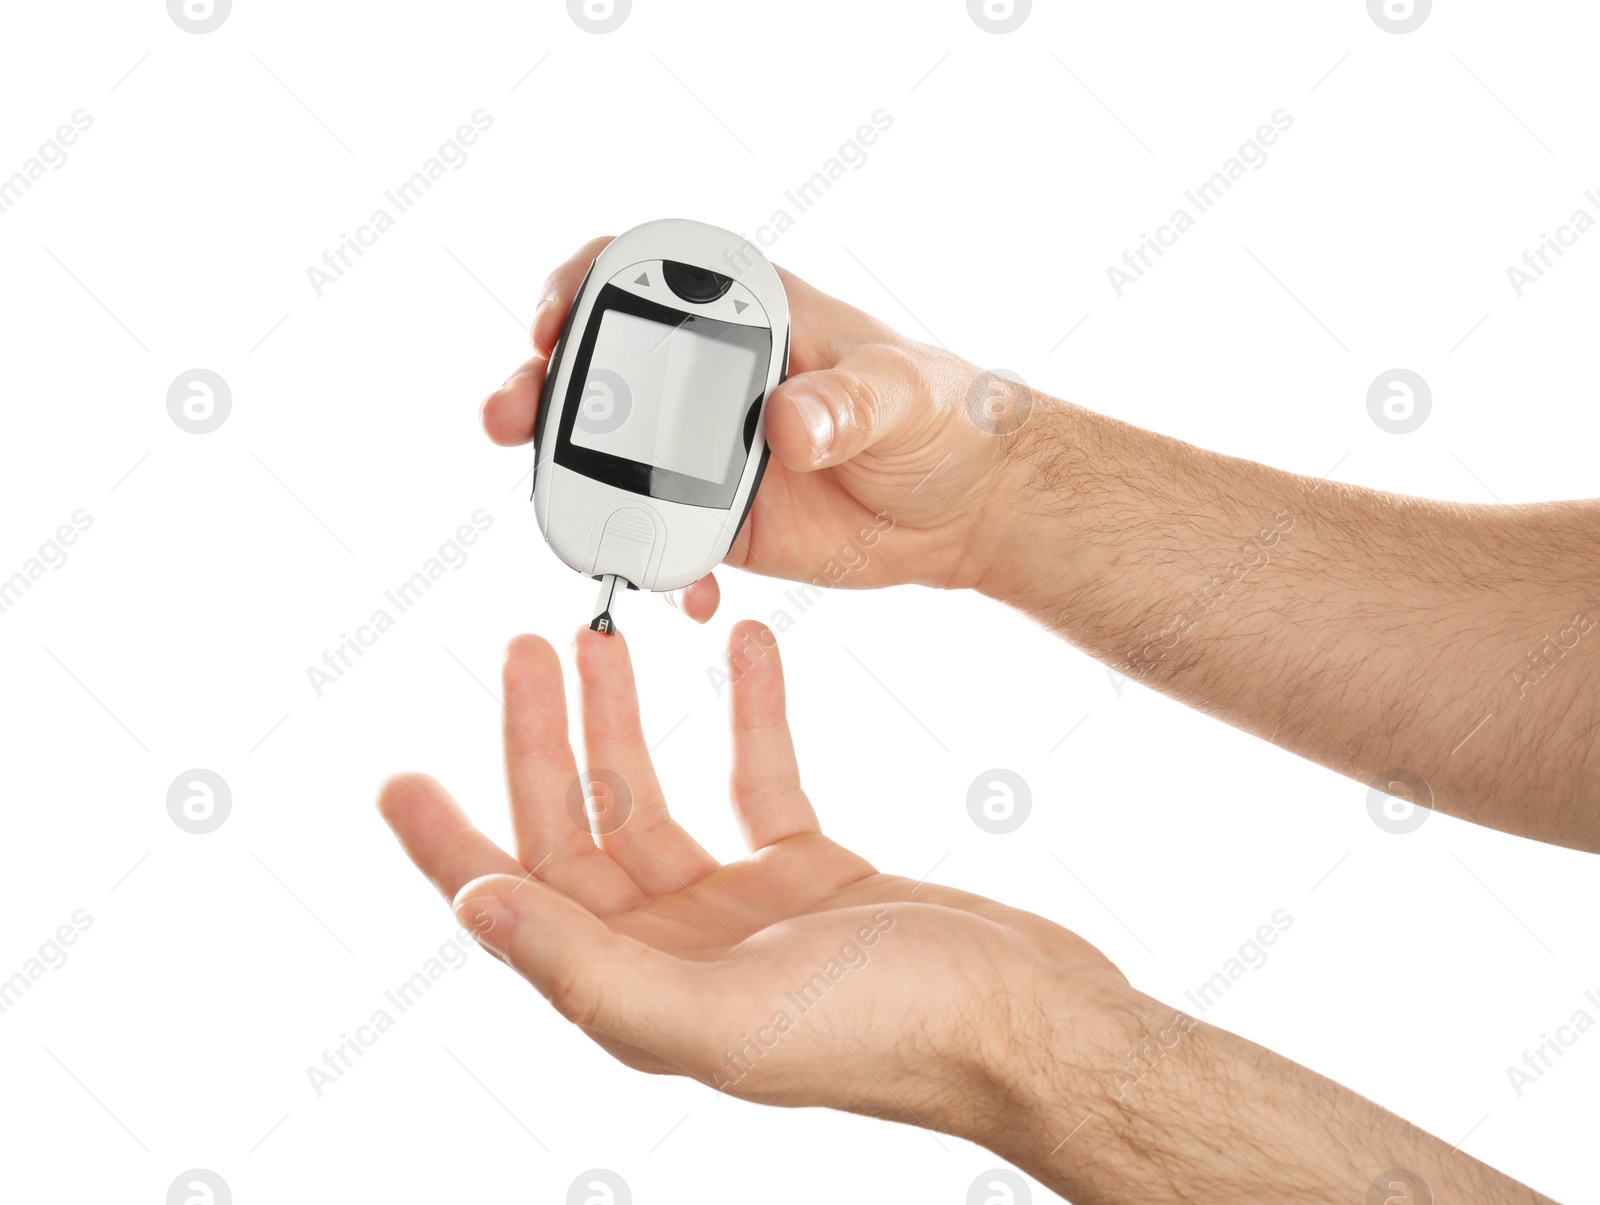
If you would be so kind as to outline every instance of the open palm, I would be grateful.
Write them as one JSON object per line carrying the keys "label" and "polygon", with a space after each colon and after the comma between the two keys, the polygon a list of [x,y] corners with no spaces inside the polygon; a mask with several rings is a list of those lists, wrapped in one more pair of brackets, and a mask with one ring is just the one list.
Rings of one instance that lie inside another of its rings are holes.
{"label": "open palm", "polygon": [[1055,1027],[1093,1017],[1095,1002],[1126,985],[1120,973],[1093,948],[1047,920],[951,889],[882,873],[823,835],[801,785],[785,714],[782,670],[772,634],[749,622],[731,633],[735,648],[764,650],[734,682],[732,800],[751,856],[722,865],[670,818],[648,754],[625,642],[583,630],[576,641],[587,773],[581,779],[570,743],[560,665],[550,644],[529,635],[512,641],[505,667],[505,744],[517,852],[514,858],[481,834],[438,784],[423,775],[401,775],[384,785],[379,807],[418,867],[455,906],[459,919],[610,1053],[640,1070],[688,1075],[743,1097],[788,1104],[823,1104],[920,1121],[953,1097],[976,1102],[992,1049],[1016,1040],[1018,1025],[1038,1026],[1044,985],[1083,1002],[1082,1016],[1048,1022]]}

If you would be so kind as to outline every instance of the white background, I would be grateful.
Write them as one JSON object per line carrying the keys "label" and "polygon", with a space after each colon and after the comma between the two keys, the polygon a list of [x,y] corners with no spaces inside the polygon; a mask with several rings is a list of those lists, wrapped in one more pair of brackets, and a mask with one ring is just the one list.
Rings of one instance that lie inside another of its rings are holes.
{"label": "white background", "polygon": [[[507,835],[495,697],[504,643],[524,630],[567,641],[595,591],[542,547],[526,495],[530,452],[492,448],[477,427],[477,401],[521,361],[542,276],[586,239],[660,216],[689,216],[751,233],[878,108],[894,126],[770,251],[777,262],[922,338],[1129,421],[1299,472],[1431,497],[1512,502],[1594,493],[1597,232],[1518,299],[1504,271],[1600,185],[1593,125],[1594,6],[1443,3],[1414,34],[1383,33],[1359,3],[1042,4],[1014,34],[982,32],[957,0],[774,5],[641,0],[618,32],[587,34],[557,1],[430,5],[240,0],[217,32],[186,34],[157,1],[8,5],[0,46],[0,176],[15,170],[79,108],[94,125],[0,220],[5,435],[0,444],[0,575],[10,575],[80,507],[94,525],[0,621],[8,838],[0,844],[0,977],[14,971],[78,908],[94,924],[0,1021],[5,1198],[158,1203],[183,1168],[215,1169],[240,1201],[561,1201],[577,1172],[600,1165],[625,1176],[637,1201],[958,1201],[994,1157],[960,1141],[828,1111],[768,1111],[614,1065],[501,966],[475,951],[318,1099],[305,1073],[451,935],[450,914],[398,851],[371,806],[384,775],[420,767],[444,781],[492,834]],[[905,590],[827,595],[783,639],[806,786],[832,834],[888,870],[933,877],[1058,918],[1102,947],[1141,989],[1178,1004],[1278,908],[1295,919],[1270,956],[1204,1015],[1337,1079],[1558,1199],[1593,1201],[1599,1029],[1518,1099],[1505,1071],[1600,989],[1594,859],[1434,817],[1405,837],[1369,820],[1363,788],[1139,688],[983,599]],[[783,583],[724,572],[724,612],[704,630],[638,594],[623,603],[662,776],[679,817],[715,851],[740,852],[724,799],[725,705],[709,684],[731,621],[784,608]],[[1105,270],[1280,108],[1293,129],[1138,285],[1115,297]],[[481,507],[494,523],[470,554],[320,699],[305,672]],[[494,127],[342,280],[316,297],[305,272],[480,108]],[[964,808],[968,783],[997,766],[1031,783],[1033,814],[1009,837],[979,832]],[[1435,408],[1417,433],[1394,437],[1368,419],[1367,384],[1398,365],[1430,382]],[[207,837],[180,832],[165,812],[168,784],[194,766],[231,784],[232,816]],[[180,431],[165,410],[168,384],[197,366],[226,378],[234,409],[214,434]]]}

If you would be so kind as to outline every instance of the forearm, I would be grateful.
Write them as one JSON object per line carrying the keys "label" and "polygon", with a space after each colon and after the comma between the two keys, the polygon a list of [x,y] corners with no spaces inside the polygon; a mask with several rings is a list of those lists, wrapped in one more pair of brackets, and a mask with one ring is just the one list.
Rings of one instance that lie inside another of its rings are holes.
{"label": "forearm", "polygon": [[[1121,1020],[1126,1045],[1057,1064],[1035,1052],[1007,1070],[1013,1099],[1020,1102],[1005,1126],[978,1139],[1077,1205],[1270,1202],[1452,1201],[1465,1205],[1549,1200],[1341,1086],[1254,1044],[1134,993]],[[1367,1192],[1380,1176],[1392,1172],[1379,1196]]]}
{"label": "forearm", "polygon": [[1562,844],[1600,848],[1600,505],[1472,506],[1426,501],[1310,479],[1199,449],[1062,403],[1040,402],[996,485],[1005,534],[979,588],[1024,610],[1121,673],[1366,783],[1403,769],[1428,784],[1434,806],[1477,822]]}

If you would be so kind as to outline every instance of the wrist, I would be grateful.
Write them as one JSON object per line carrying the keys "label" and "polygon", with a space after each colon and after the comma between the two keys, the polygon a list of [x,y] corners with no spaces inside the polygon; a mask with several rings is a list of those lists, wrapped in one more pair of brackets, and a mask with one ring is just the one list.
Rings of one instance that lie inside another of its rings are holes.
{"label": "wrist", "polygon": [[[1059,1046],[1034,1048],[1006,1067],[1008,1113],[976,1140],[1072,1201],[1088,1204],[1137,1201],[1144,1205],[1207,1205],[1244,1200],[1291,1200],[1335,1204],[1363,1199],[1387,1169],[1411,1169],[1401,1177],[1430,1187],[1435,1199],[1480,1202],[1510,1200],[1517,1184],[1348,1090],[1233,1034],[1205,1024],[1130,988],[1100,1003],[1088,1027],[1081,1026]],[[1547,1200],[1525,1189],[1514,1199]]]}
{"label": "wrist", "polygon": [[[1082,1202],[1140,1201],[1144,1205],[1245,1198],[1251,1185],[1274,1177],[1255,1161],[1277,1148],[1299,1151],[1315,1144],[1311,1120],[1286,1114],[1268,1092],[1282,1090],[1243,1041],[1123,984],[1101,992],[1087,1005],[1081,985],[1074,984],[1036,1041],[1012,1042],[1012,1053],[998,1070],[1006,1104],[980,1136],[969,1136],[1069,1199]],[[1285,1160],[1283,1189],[1353,1183],[1360,1176],[1336,1148]],[[1205,1185],[1228,1188],[1212,1197],[1198,1192]]]}
{"label": "wrist", "polygon": [[1231,1100],[1238,1111],[1238,1097],[1231,1093],[1238,1070],[1224,1065],[1234,1054],[1219,1047],[1230,1036],[1203,1025],[1180,1010],[1128,988],[1101,1001],[1088,1025],[1075,1016],[1071,1042],[1042,1048],[1006,1069],[1009,1117],[980,1140],[988,1148],[1070,1200],[1084,1202],[1138,1201],[1150,1205],[1191,1201],[1190,1192],[1209,1179],[1233,1183],[1234,1155],[1215,1150],[1238,1142],[1258,1152],[1278,1139],[1263,1131],[1244,1134],[1232,1124],[1217,1125],[1220,1101]]}
{"label": "wrist", "polygon": [[979,593],[1031,612],[1069,606],[1069,597],[1079,589],[1085,558],[1079,519],[1099,488],[1096,484],[1106,450],[1093,412],[1036,393],[1027,423],[1007,437],[992,476],[981,523],[975,537],[983,551],[973,585]]}
{"label": "wrist", "polygon": [[[1141,1039],[1171,1025],[1180,1014],[1132,988],[1119,974],[1058,976],[1026,993],[1013,993],[1006,1024],[986,1026],[993,1043],[980,1057],[991,1105],[971,1128],[956,1131],[1049,1183],[1057,1182],[1043,1170],[1064,1158],[1063,1151],[1081,1156],[1079,1127],[1090,1117],[1103,1117],[1128,1075],[1126,1055],[1138,1049]],[[1102,1143],[1106,1136],[1103,1130],[1092,1138]]]}

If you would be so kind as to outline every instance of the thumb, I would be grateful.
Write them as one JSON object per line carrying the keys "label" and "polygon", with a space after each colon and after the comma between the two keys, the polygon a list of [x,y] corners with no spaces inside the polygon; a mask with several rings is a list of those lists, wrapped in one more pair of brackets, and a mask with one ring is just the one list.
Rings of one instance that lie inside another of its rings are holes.
{"label": "thumb", "polygon": [[597,915],[530,876],[488,875],[462,886],[451,906],[457,918],[492,953],[507,962],[534,985],[566,1019],[586,1029],[598,1031],[681,1063],[691,1052],[685,1033],[696,1014],[695,993],[698,967],[614,932]]}
{"label": "thumb", "polygon": [[839,369],[827,369],[798,374],[781,383],[770,395],[766,413],[766,436],[776,457],[787,467],[804,472],[844,463],[902,428],[911,415],[911,387],[896,376]]}

